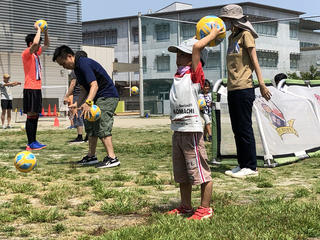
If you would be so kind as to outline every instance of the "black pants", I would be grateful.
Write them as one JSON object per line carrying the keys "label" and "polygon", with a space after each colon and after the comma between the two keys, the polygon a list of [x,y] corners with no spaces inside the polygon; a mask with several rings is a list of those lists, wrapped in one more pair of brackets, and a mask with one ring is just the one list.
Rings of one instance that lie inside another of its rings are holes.
{"label": "black pants", "polygon": [[236,90],[228,92],[228,105],[232,128],[234,135],[237,151],[237,157],[240,168],[249,168],[255,171],[257,166],[255,140],[252,125],[252,110],[254,99],[255,99],[254,88],[250,88],[248,89]]}

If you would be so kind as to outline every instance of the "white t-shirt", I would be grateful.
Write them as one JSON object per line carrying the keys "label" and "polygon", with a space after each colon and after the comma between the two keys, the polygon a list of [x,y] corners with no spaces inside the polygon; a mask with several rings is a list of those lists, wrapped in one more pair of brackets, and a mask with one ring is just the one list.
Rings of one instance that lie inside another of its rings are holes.
{"label": "white t-shirt", "polygon": [[2,81],[0,82],[1,98],[3,100],[10,100],[14,99],[12,97],[12,86],[4,86],[5,83]]}
{"label": "white t-shirt", "polygon": [[203,132],[203,128],[198,105],[198,93],[200,89],[200,83],[193,83],[191,79],[191,73],[186,73],[184,76],[180,77],[175,76],[173,82],[170,92],[170,104],[171,112],[170,110],[171,128],[173,131],[186,132]]}

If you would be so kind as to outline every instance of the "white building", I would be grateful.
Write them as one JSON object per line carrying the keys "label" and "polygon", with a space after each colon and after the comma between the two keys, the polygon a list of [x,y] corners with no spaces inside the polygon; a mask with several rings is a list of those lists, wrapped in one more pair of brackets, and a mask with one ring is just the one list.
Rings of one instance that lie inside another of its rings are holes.
{"label": "white building", "polygon": [[[41,55],[42,73],[42,86],[43,106],[46,111],[49,103],[53,107],[56,103],[58,111],[61,105],[63,97],[67,89],[68,79],[67,72],[62,69],[62,67],[52,61],[52,55],[56,47],[65,44],[70,46],[75,50],[79,50],[82,42],[81,31],[81,0],[61,0],[57,1],[43,0],[41,2],[30,0],[2,0],[0,10],[0,80],[5,72],[11,75],[11,81],[18,81],[24,83],[24,72],[21,55],[22,51],[27,47],[25,40],[26,35],[32,33],[36,33],[34,26],[35,21],[39,19],[45,19],[48,24],[48,31],[50,39],[50,48]],[[23,84],[13,88],[13,108],[22,109],[22,100]]]}
{"label": "white building", "polygon": [[[144,83],[144,87],[146,99],[166,99],[169,91],[173,75],[176,69],[175,55],[167,51],[168,46],[179,44],[182,40],[195,36],[195,23],[205,15],[219,15],[220,10],[223,5],[200,8],[192,8],[193,5],[175,2],[170,5],[155,12],[142,15],[142,28]],[[319,33],[313,31],[320,28],[319,23],[311,20],[298,20],[303,12],[289,10],[276,7],[248,2],[237,4],[242,6],[244,13],[253,24],[260,37],[256,40],[256,47],[260,65],[265,79],[270,79],[280,72],[290,72],[299,70],[301,55],[300,44],[316,46],[320,45]],[[138,63],[138,16],[132,16],[124,17],[83,22],[83,44],[90,45],[114,46],[115,56],[116,61],[128,63]],[[206,78],[213,81],[226,76],[225,57],[227,42],[225,41],[218,46],[210,49],[206,66],[204,67]],[[138,81],[140,73],[120,73],[114,75],[114,81],[119,82],[125,82]],[[178,20],[189,22],[177,23]],[[281,21],[271,21],[281,19]]]}

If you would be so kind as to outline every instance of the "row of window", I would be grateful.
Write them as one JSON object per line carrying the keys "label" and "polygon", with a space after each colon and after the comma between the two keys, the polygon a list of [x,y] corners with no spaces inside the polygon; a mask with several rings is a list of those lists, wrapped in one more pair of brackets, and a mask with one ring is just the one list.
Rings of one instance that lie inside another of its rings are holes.
{"label": "row of window", "polygon": [[[270,68],[276,68],[278,64],[278,52],[257,51],[258,60],[261,67]],[[220,52],[216,51],[217,52],[210,52],[208,55],[205,67],[203,68],[208,69],[220,69],[221,65],[221,63],[220,58],[221,56]],[[156,61],[156,68],[157,72],[169,72],[170,70],[170,56],[168,55],[163,55],[159,56],[156,56],[155,63]],[[298,62],[300,58],[299,54],[292,53],[291,55],[290,53],[290,69],[294,70],[298,68]],[[146,72],[147,70],[147,61],[146,57],[143,57],[143,71]],[[135,57],[132,62],[133,63],[138,63],[139,61],[138,57]]]}
{"label": "row of window", "polygon": [[[99,32],[89,32],[83,33],[83,40],[84,44],[93,45],[113,45],[117,44],[117,29],[109,29],[111,30],[106,30]],[[253,24],[255,29],[258,34],[269,36],[277,36],[278,30],[278,22],[270,22],[268,23],[259,23]],[[165,24],[156,24],[155,27],[156,41],[163,41],[170,40],[170,24],[169,23]],[[181,35],[183,39],[187,39],[192,38],[195,34],[195,25],[189,24],[181,24]],[[298,23],[290,23],[290,39],[298,39]],[[134,43],[138,43],[139,38],[138,33],[138,27],[132,27],[132,37]],[[146,40],[146,26],[142,26],[142,41],[145,42]]]}
{"label": "row of window", "polygon": [[[159,56],[156,56],[155,63],[156,61],[156,68],[157,72],[169,72],[170,70],[170,56],[168,55],[163,55]],[[208,69],[219,69],[221,65],[220,56],[220,52],[210,52],[207,59],[205,68]],[[147,60],[145,56],[143,58],[143,72],[145,73],[147,70]],[[132,61],[132,63],[139,63],[139,59],[138,57],[134,57]]]}
{"label": "row of window", "polygon": [[320,45],[320,44],[316,43],[304,42],[300,42],[300,48],[313,47],[319,47]]}

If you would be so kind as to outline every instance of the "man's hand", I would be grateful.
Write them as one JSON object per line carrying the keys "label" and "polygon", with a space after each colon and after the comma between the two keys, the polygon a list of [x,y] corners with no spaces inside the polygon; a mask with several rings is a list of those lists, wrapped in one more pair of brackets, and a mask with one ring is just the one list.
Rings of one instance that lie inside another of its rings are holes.
{"label": "man's hand", "polygon": [[68,106],[69,110],[71,113],[72,119],[74,116],[78,117],[78,111],[77,104],[75,103],[73,104],[71,104]]}
{"label": "man's hand", "polygon": [[260,84],[260,90],[261,94],[267,101],[270,100],[272,95],[268,88],[264,85],[266,84],[262,84],[261,86]]}
{"label": "man's hand", "polygon": [[91,107],[87,104],[85,103],[83,104],[82,104],[80,108],[81,108],[82,112],[81,116],[84,116],[85,120],[86,119],[90,117],[90,111]]}
{"label": "man's hand", "polygon": [[64,97],[63,103],[66,105],[70,103],[69,98],[65,96]]}

